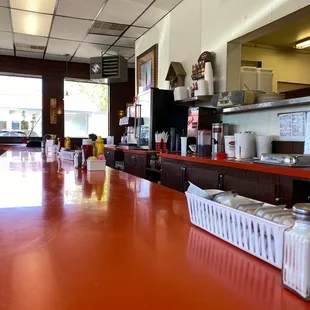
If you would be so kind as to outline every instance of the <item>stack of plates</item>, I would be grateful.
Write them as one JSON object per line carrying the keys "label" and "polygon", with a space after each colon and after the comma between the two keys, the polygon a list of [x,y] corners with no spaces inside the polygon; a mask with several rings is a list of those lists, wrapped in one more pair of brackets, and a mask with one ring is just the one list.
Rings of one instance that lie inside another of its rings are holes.
{"label": "stack of plates", "polygon": [[266,94],[258,94],[256,97],[256,101],[257,103],[272,102],[280,100],[284,100],[285,98],[285,94],[272,93],[268,93]]}

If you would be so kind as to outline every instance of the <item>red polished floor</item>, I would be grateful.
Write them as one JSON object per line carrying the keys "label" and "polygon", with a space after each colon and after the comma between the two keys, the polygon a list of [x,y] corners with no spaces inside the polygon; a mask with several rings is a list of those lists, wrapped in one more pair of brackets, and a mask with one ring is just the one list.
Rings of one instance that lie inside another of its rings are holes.
{"label": "red polished floor", "polygon": [[267,264],[211,236],[190,224],[184,195],[166,188],[124,173],[109,169],[104,173],[100,172],[90,173],[74,170],[71,163],[61,163],[49,158],[47,163],[40,152],[19,148],[13,148],[0,157],[0,309],[17,310],[80,310],[119,309],[270,309],[298,310],[310,309],[310,305],[282,288],[280,272]]}

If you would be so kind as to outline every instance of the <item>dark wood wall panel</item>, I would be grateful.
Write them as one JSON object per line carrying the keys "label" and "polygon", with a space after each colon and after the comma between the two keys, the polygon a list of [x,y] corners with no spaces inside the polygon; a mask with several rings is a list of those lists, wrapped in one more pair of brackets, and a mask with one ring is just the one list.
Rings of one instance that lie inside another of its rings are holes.
{"label": "dark wood wall panel", "polygon": [[[64,121],[63,108],[64,86],[63,84],[64,78],[68,78],[84,80],[89,80],[89,65],[80,63],[68,63],[67,74],[66,73],[66,66],[65,62],[45,60],[6,56],[0,55],[0,73],[6,73],[19,75],[42,76],[42,90],[43,94],[42,103],[42,121],[43,123],[42,134],[54,133],[61,137],[64,136]],[[115,142],[119,142],[123,130],[119,125],[119,110],[126,110],[126,102],[131,102],[134,95],[135,83],[135,76],[134,69],[128,69],[128,82],[122,83],[111,84],[110,89],[110,104],[109,127],[109,134],[115,136]],[[57,117],[57,125],[51,125],[49,121],[49,106],[50,98],[56,98],[58,107],[60,112]]]}
{"label": "dark wood wall panel", "polygon": [[132,102],[135,94],[135,69],[128,69],[128,82],[124,83],[119,83],[111,84],[110,89],[110,131],[115,138],[115,143],[120,142],[121,137],[124,132],[124,128],[119,126],[119,121],[120,117],[119,112],[121,110],[126,110],[126,102]]}
{"label": "dark wood wall panel", "polygon": [[66,75],[66,66],[65,62],[57,61],[35,59],[19,57],[6,56],[0,55],[0,71],[5,73],[18,74],[45,76],[58,76],[77,79],[89,79],[89,65],[82,63],[68,63],[68,71]]}
{"label": "dark wood wall panel", "polygon": [[304,150],[304,142],[282,141],[274,141],[273,144],[273,152],[279,154],[303,154]]}
{"label": "dark wood wall panel", "polygon": [[[63,102],[64,92],[64,88],[63,77],[59,76],[45,76],[45,74],[42,78],[43,87],[42,92],[43,90],[42,97],[43,104],[42,113],[42,130],[43,134],[49,133],[51,134],[55,134],[59,137],[64,137],[64,116],[63,112],[64,112],[63,108],[64,106]],[[50,98],[56,98],[58,111],[57,118],[57,124],[50,124]]]}

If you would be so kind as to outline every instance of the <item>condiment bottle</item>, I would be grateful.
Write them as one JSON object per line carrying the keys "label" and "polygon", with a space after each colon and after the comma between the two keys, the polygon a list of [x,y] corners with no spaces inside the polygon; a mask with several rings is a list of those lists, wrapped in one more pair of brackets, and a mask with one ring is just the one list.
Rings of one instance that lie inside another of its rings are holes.
{"label": "condiment bottle", "polygon": [[86,169],[87,163],[88,156],[89,157],[93,156],[93,144],[91,139],[83,139],[82,142],[82,168],[85,169]]}
{"label": "condiment bottle", "polygon": [[293,213],[294,225],[286,230],[284,233],[284,242],[282,274],[282,281],[284,286],[304,299],[310,300],[310,266],[309,262],[310,252],[310,204],[306,204],[298,203],[293,208]]}
{"label": "condiment bottle", "polygon": [[97,156],[104,154],[104,145],[103,140],[101,136],[98,136],[98,137],[95,144],[95,156],[99,157]]}
{"label": "condiment bottle", "polygon": [[65,150],[70,150],[71,148],[71,142],[70,137],[67,136],[65,139]]}

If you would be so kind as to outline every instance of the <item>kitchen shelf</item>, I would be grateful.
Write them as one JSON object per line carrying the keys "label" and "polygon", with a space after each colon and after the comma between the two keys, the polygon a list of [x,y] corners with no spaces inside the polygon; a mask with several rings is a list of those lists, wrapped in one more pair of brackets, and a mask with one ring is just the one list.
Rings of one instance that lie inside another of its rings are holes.
{"label": "kitchen shelf", "polygon": [[196,96],[182,100],[181,102],[186,103],[199,101],[206,102],[212,101],[211,100],[213,96],[212,95],[210,95],[205,96]]}
{"label": "kitchen shelf", "polygon": [[206,96],[196,96],[182,100],[178,101],[175,101],[175,104],[178,105],[192,107],[199,107],[216,108],[212,106],[211,105],[211,100],[213,96],[212,95],[208,95]]}
{"label": "kitchen shelf", "polygon": [[287,107],[289,108],[297,106],[308,105],[310,105],[310,96],[306,96],[308,97],[304,97],[288,99],[271,102],[261,103],[246,105],[238,106],[223,108],[221,111],[222,114],[243,113],[262,110],[275,109],[283,107]]}

